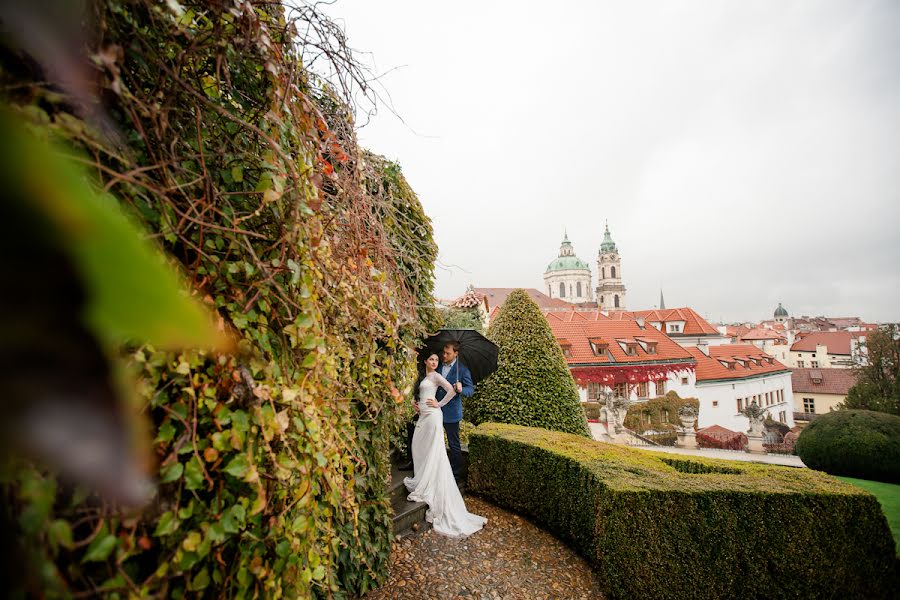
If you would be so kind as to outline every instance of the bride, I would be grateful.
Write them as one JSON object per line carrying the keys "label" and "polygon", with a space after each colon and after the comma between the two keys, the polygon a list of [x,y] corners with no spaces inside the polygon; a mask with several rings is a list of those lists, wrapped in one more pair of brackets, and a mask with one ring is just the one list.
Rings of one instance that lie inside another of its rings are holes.
{"label": "bride", "polygon": [[[456,483],[444,445],[442,412],[441,407],[447,404],[456,393],[452,385],[436,371],[439,361],[437,354],[430,354],[425,363],[426,373],[418,388],[418,405],[420,414],[412,440],[412,453],[414,468],[414,477],[406,477],[403,482],[409,491],[408,500],[427,503],[429,507],[425,519],[431,523],[436,532],[451,537],[464,537],[479,531],[488,520],[483,517],[469,513]],[[439,403],[435,398],[435,393],[439,385],[448,393]]]}

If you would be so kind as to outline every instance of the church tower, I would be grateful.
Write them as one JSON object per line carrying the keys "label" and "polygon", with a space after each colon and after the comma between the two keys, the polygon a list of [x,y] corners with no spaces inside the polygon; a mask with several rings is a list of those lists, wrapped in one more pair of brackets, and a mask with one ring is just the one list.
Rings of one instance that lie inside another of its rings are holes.
{"label": "church tower", "polygon": [[591,302],[592,298],[591,283],[591,272],[588,263],[580,259],[575,255],[573,247],[566,234],[560,248],[559,256],[549,264],[544,274],[545,288],[549,296],[573,303]]}
{"label": "church tower", "polygon": [[607,224],[598,257],[598,286],[596,290],[597,303],[600,309],[609,311],[620,310],[625,310],[626,306],[625,298],[626,294],[626,288],[622,282],[621,259],[616,246],[611,237]]}

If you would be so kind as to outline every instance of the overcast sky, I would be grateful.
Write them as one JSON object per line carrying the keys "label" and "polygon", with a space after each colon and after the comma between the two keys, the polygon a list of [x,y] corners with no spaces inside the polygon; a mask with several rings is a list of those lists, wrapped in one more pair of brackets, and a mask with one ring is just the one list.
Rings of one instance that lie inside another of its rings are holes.
{"label": "overcast sky", "polygon": [[730,1],[586,2],[463,1],[449,2],[342,0],[324,10],[343,23],[351,44],[378,73],[402,121],[383,108],[359,133],[361,144],[400,163],[432,221],[440,249],[436,294],[444,299],[459,296],[467,286],[545,288],[542,277],[566,230],[578,256],[590,263],[596,287],[596,259],[606,219],[621,253],[628,309],[654,308],[663,288],[667,307],[690,306],[712,320],[768,319],[779,301],[794,315],[860,316],[871,321],[900,319],[900,1]]}

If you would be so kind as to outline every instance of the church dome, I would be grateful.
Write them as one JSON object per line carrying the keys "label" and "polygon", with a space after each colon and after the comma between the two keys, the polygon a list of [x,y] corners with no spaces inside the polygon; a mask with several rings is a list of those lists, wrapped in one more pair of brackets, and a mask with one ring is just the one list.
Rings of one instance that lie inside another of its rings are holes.
{"label": "church dome", "polygon": [[782,304],[779,302],[778,306],[775,311],[774,314],[775,317],[786,317],[789,315],[788,314],[787,310],[783,308]]}
{"label": "church dome", "polygon": [[559,256],[549,264],[545,272],[548,273],[556,271],[575,270],[585,270],[589,271],[589,265],[584,261],[575,256],[573,247],[566,234],[562,243]]}
{"label": "church dome", "polygon": [[588,264],[584,261],[575,256],[563,256],[556,259],[549,264],[546,270],[546,272],[569,270],[589,270]]}

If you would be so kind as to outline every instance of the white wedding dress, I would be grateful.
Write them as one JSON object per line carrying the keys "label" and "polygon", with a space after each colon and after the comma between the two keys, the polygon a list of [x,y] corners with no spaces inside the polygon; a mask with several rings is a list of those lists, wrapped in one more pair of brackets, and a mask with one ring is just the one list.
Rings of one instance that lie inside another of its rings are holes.
{"label": "white wedding dress", "polygon": [[409,491],[408,500],[427,503],[429,507],[426,513],[426,520],[431,523],[435,531],[448,537],[464,537],[479,531],[488,520],[483,517],[469,513],[454,478],[444,444],[442,409],[427,406],[426,401],[435,398],[435,392],[440,384],[448,393],[438,405],[443,406],[456,394],[453,388],[437,371],[431,371],[419,385],[419,415],[412,441],[412,453],[414,468],[414,476],[405,478],[404,483]]}

